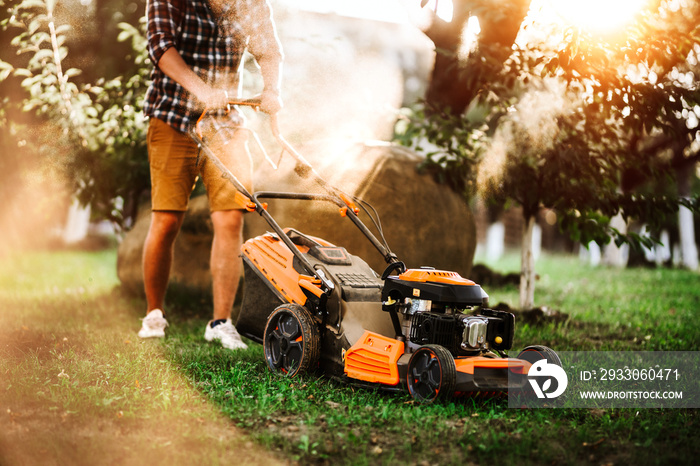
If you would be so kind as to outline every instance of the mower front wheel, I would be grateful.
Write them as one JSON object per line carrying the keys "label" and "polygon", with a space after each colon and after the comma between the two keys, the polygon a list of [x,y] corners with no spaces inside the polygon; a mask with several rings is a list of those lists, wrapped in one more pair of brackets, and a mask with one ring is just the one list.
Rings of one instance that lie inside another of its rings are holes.
{"label": "mower front wheel", "polygon": [[318,327],[309,311],[305,307],[295,304],[283,304],[275,309],[268,318],[264,333],[263,345],[265,358],[269,368],[274,372],[279,372],[291,377],[314,370],[318,363],[320,351],[320,335]]}
{"label": "mower front wheel", "polygon": [[414,399],[421,403],[431,403],[439,397],[448,397],[453,395],[456,385],[456,366],[452,354],[444,347],[437,345],[424,345],[414,352],[409,361],[407,371],[407,384],[409,392]]}
{"label": "mower front wheel", "polygon": [[546,359],[548,363],[556,364],[562,368],[562,363],[557,353],[549,347],[541,345],[533,345],[525,348],[518,354],[517,359],[521,359],[533,364],[542,359]]}

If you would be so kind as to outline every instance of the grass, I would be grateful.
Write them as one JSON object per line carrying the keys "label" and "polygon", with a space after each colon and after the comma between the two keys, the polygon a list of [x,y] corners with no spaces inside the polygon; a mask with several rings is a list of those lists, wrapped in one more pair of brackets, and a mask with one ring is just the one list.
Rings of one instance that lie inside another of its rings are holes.
{"label": "grass", "polygon": [[[511,410],[503,400],[460,400],[427,406],[415,405],[409,396],[351,387],[325,378],[288,379],[271,374],[264,364],[261,346],[254,345],[246,352],[231,354],[202,344],[194,336],[202,323],[189,321],[176,324],[165,345],[168,354],[221,410],[271,448],[281,449],[290,457],[305,463],[382,464],[460,464],[465,461],[545,464],[556,463],[619,463],[660,464],[690,462],[694,453],[693,438],[698,434],[698,416],[694,410]],[[519,326],[516,332],[516,348],[537,342],[562,350],[698,350],[700,327],[692,317],[700,302],[697,274],[678,270],[618,270],[581,266],[575,258],[551,256],[539,261],[538,301],[570,315],[565,322]],[[517,288],[509,287],[490,291],[493,302],[517,303]],[[495,267],[512,268],[512,256]]]}
{"label": "grass", "polygon": [[[203,341],[201,334],[208,315],[199,298],[170,293],[169,337],[161,343],[135,341],[136,319],[144,304],[115,292],[114,252],[35,254],[0,272],[0,307],[13,306],[15,312],[0,314],[0,343],[3,332],[17,341],[24,334],[44,343],[21,345],[21,351],[0,344],[0,375],[0,400],[27,399],[27,390],[43,387],[31,397],[55,414],[55,419],[84,416],[88,421],[105,417],[135,424],[143,417],[158,420],[166,413],[201,416],[200,405],[209,405],[244,429],[258,444],[302,464],[512,464],[645,464],[694,463],[700,420],[696,410],[647,410],[620,409],[510,410],[506,401],[473,399],[446,401],[428,406],[414,404],[408,395],[359,388],[312,376],[290,379],[270,374],[265,365],[260,345],[251,344],[249,350],[232,353]],[[698,274],[681,270],[651,269],[617,270],[583,266],[573,257],[545,256],[536,264],[540,277],[535,301],[569,315],[564,322],[517,326],[515,348],[538,342],[562,350],[699,350],[700,328],[694,316],[700,304]],[[517,290],[513,287],[487,290],[493,302],[517,303]],[[509,257],[493,266],[500,271],[516,269],[518,262]],[[94,335],[89,331],[102,320],[116,331]],[[54,313],[62,319],[57,325],[41,323]],[[192,439],[195,431],[184,429],[171,434]],[[128,312],[115,312],[115,307],[132,309]]]}
{"label": "grass", "polygon": [[[51,256],[35,255],[25,256],[18,265],[19,273],[13,273],[13,269],[6,269],[0,278],[3,285],[0,297],[6,310],[0,318],[0,326],[4,329],[20,326],[7,337],[22,342],[17,346],[4,345],[9,357],[4,360],[3,369],[13,375],[23,371],[36,374],[33,381],[40,381],[45,388],[37,394],[59,407],[68,409],[78,397],[84,410],[98,412],[106,410],[129,417],[141,413],[146,406],[155,411],[170,408],[178,382],[172,375],[173,371],[162,370],[168,360],[152,358],[153,345],[141,344],[134,336],[123,333],[124,326],[132,322],[129,314],[112,312],[115,305],[130,308],[136,307],[117,292],[108,291],[118,284],[102,264],[113,263],[113,253],[86,254],[58,253]],[[4,388],[9,392],[16,383],[22,392],[22,377],[9,377],[10,383]],[[90,332],[97,317],[102,328],[98,333]],[[151,391],[147,405],[140,402]],[[159,402],[153,405],[150,395]],[[156,346],[155,351],[161,353],[161,349]],[[20,367],[11,363],[20,362]]]}

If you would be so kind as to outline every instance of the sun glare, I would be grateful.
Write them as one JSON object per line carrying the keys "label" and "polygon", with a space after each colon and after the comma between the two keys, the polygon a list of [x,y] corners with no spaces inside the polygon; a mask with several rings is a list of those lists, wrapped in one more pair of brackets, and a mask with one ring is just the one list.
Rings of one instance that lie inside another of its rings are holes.
{"label": "sun glare", "polygon": [[548,0],[549,5],[556,13],[562,21],[593,33],[604,34],[611,34],[619,31],[627,26],[637,14],[650,0],[590,0],[586,1],[576,0]]}
{"label": "sun glare", "polygon": [[431,0],[427,3],[426,7],[431,9],[436,12],[437,16],[445,21],[450,22],[453,18],[453,4],[452,0]]}

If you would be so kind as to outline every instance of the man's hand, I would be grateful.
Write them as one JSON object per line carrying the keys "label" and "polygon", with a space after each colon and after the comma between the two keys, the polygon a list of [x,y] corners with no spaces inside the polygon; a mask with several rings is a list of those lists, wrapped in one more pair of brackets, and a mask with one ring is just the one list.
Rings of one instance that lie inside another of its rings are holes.
{"label": "man's hand", "polygon": [[[205,82],[186,64],[177,50],[171,46],[162,56],[157,66],[168,76],[177,82],[187,90],[206,108],[224,108],[229,102],[229,96],[225,90],[213,87]],[[231,93],[231,97],[235,97],[235,93]]]}
{"label": "man's hand", "polygon": [[231,95],[225,90],[212,87],[206,84],[195,97],[202,103],[205,108],[212,109],[216,109],[225,108],[235,94]]}
{"label": "man's hand", "polygon": [[260,109],[264,112],[270,115],[274,115],[280,111],[283,107],[283,103],[279,94],[277,91],[269,89],[264,89],[260,97],[261,101]]}

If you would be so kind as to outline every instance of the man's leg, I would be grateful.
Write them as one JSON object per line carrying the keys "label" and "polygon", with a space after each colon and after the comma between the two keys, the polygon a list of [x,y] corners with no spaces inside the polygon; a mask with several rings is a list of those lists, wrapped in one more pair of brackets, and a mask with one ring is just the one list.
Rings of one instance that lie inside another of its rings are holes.
{"label": "man's leg", "polygon": [[241,274],[242,263],[239,256],[243,237],[243,210],[223,210],[212,212],[211,216],[214,229],[214,235],[211,253],[211,270],[213,282],[214,320],[230,318]]}
{"label": "man's leg", "polygon": [[219,341],[225,348],[233,350],[247,348],[230,319],[241,273],[242,264],[239,255],[242,242],[243,210],[222,210],[213,212],[211,216],[214,227],[214,237],[211,254],[211,269],[213,281],[213,290],[214,308],[213,319],[207,325],[205,331],[205,339],[209,341]]}
{"label": "man's leg", "polygon": [[148,234],[145,241],[143,256],[144,283],[147,302],[147,312],[157,309],[162,310],[173,258],[174,243],[184,217],[184,212],[168,211],[153,211],[152,218]]}
{"label": "man's leg", "polygon": [[143,320],[139,336],[143,338],[165,337],[164,329],[168,324],[163,315],[163,306],[173,258],[174,241],[182,224],[190,195],[197,176],[197,146],[189,136],[176,130],[163,121],[152,117],[149,122],[147,141],[151,181],[152,216],[148,234],[145,241],[143,255],[143,265],[144,285],[147,302],[147,316]]}
{"label": "man's leg", "polygon": [[[243,238],[243,218],[245,206],[236,200],[236,188],[226,179],[221,176],[221,171],[204,157],[200,170],[209,197],[214,233],[210,263],[213,282],[213,299],[214,303],[213,320],[208,323],[205,330],[205,339],[209,341],[217,340],[226,348],[233,350],[247,348],[230,319],[241,273],[242,262],[239,256]],[[252,193],[252,163],[247,147],[247,133],[243,131],[220,131],[210,141],[210,148],[218,157],[221,163],[233,173],[248,191]]]}

